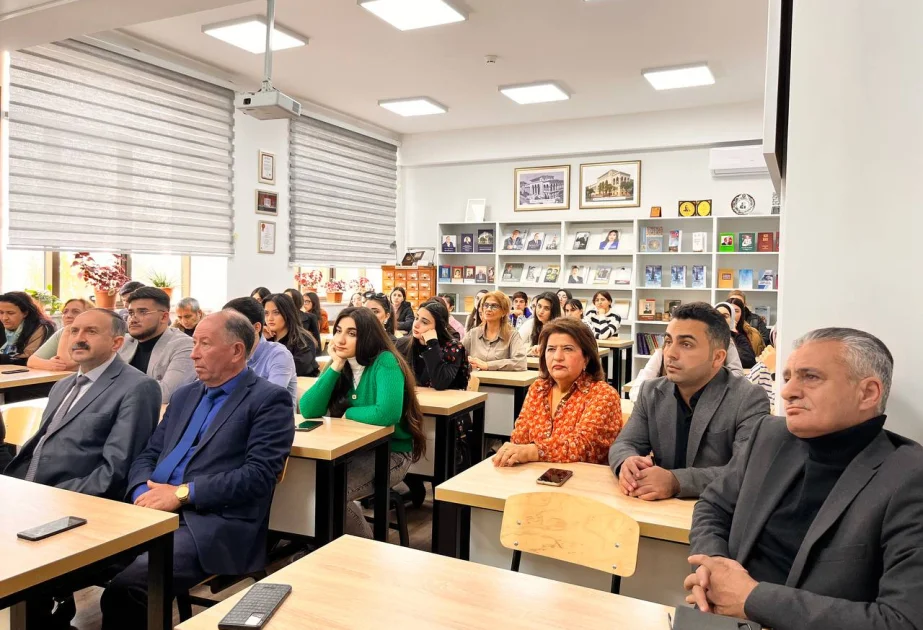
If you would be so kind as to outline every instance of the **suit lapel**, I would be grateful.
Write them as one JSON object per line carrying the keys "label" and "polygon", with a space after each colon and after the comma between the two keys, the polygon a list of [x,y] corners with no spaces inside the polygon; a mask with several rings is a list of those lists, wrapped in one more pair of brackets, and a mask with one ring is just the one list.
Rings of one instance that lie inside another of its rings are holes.
{"label": "suit lapel", "polygon": [[130,363],[132,360],[138,348],[138,342],[130,335],[126,333],[124,336],[124,343],[118,354],[123,359],[125,363]]}
{"label": "suit lapel", "polygon": [[46,431],[57,410],[72,387],[78,375],[71,375],[59,381],[49,394],[49,399],[44,411],[43,416],[42,423],[39,430],[24,444],[19,454],[30,453],[41,437]]}
{"label": "suit lapel", "polygon": [[728,371],[722,367],[706,387],[694,410],[687,444],[686,459],[686,466],[694,466],[695,458],[700,446],[702,439],[707,428],[725,396],[728,386]]}
{"label": "suit lapel", "polygon": [[66,413],[63,420],[57,428],[53,431],[49,432],[49,436],[61,430],[86,408],[105,391],[109,388],[121,372],[125,364],[116,356],[113,361],[100,377],[93,382],[88,391],[81,396],[71,407]]}
{"label": "suit lapel", "polygon": [[247,367],[247,373],[244,377],[243,380],[222,405],[220,410],[216,416],[212,421],[198,445],[190,461],[198,455],[249,393],[250,389],[256,380],[255,376]]}
{"label": "suit lapel", "polygon": [[[656,429],[659,434],[660,452],[655,451],[654,455],[657,465],[664,466],[671,466],[674,460],[676,447],[676,408],[677,402],[673,393],[674,384],[664,377],[655,390],[658,396],[653,407],[653,416],[656,420]],[[656,444],[652,439],[651,445]]]}
{"label": "suit lapel", "polygon": [[871,480],[884,460],[894,451],[894,447],[884,431],[881,431],[871,443],[856,456],[842,474],[818,512],[807,533],[797,554],[786,582],[786,586],[794,586],[798,584],[804,571],[806,563],[813,546],[837,521],[859,493]]}
{"label": "suit lapel", "polygon": [[163,356],[166,352],[166,349],[170,342],[170,334],[171,329],[168,327],[161,337],[160,337],[152,350],[148,370],[150,373],[151,368],[160,364]]}

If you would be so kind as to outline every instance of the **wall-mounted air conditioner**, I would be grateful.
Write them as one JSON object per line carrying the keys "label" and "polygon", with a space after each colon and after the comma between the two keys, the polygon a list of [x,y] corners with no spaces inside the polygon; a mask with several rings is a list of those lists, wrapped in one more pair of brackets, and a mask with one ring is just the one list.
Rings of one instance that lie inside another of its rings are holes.
{"label": "wall-mounted air conditioner", "polygon": [[718,177],[741,176],[748,176],[768,174],[768,171],[761,146],[747,146],[716,148],[710,151],[709,167],[713,176]]}

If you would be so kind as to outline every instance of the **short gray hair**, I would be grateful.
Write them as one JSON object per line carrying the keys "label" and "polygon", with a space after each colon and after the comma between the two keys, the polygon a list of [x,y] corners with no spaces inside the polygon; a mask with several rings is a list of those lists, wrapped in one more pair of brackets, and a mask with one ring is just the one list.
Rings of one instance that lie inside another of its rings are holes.
{"label": "short gray hair", "polygon": [[225,331],[232,339],[241,341],[244,345],[247,357],[249,357],[257,341],[255,328],[247,318],[238,312],[232,309],[225,309],[221,312],[225,314]]}
{"label": "short gray hair", "polygon": [[793,346],[796,350],[808,342],[831,341],[840,342],[844,348],[844,358],[850,370],[853,379],[857,381],[872,376],[876,377],[882,382],[882,393],[878,408],[878,413],[884,413],[891,386],[894,360],[891,353],[885,344],[878,338],[866,332],[857,329],[832,327],[812,330],[795,341]]}
{"label": "short gray hair", "polygon": [[85,312],[98,312],[107,315],[110,319],[111,333],[114,338],[122,337],[127,334],[128,330],[126,321],[117,313],[111,310],[102,308],[93,308]]}
{"label": "short gray hair", "polygon": [[202,310],[198,301],[198,300],[192,297],[186,297],[182,299],[177,303],[177,309],[186,309],[191,310],[195,312],[202,312]]}

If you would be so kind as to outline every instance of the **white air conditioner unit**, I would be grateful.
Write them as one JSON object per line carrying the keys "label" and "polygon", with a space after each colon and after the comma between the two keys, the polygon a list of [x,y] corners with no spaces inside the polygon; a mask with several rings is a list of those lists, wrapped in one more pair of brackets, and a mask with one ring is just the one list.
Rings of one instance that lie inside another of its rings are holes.
{"label": "white air conditioner unit", "polygon": [[716,148],[710,151],[709,162],[709,169],[714,177],[750,176],[757,175],[769,175],[761,145],[748,146]]}

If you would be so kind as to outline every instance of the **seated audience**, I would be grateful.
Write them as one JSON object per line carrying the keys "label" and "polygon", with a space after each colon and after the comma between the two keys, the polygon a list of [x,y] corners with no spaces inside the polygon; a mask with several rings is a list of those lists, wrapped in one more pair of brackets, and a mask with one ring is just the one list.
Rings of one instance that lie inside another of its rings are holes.
{"label": "seated audience", "polygon": [[624,494],[646,500],[655,500],[673,497],[696,497],[723,471],[733,455],[742,450],[755,422],[769,413],[769,404],[763,392],[744,378],[724,367],[730,335],[728,325],[716,309],[706,303],[694,302],[678,306],[667,327],[663,351],[667,376],[645,381],[630,419],[609,451],[609,463]]}
{"label": "seated audience", "polygon": [[527,356],[539,356],[541,350],[539,340],[543,327],[551,321],[561,317],[561,307],[557,296],[550,292],[545,292],[536,296],[534,314],[518,332],[528,348]]}
{"label": "seated audience", "polygon": [[305,311],[305,300],[301,293],[295,289],[286,289],[283,293],[289,296],[292,300],[301,319],[303,328],[311,334],[316,340],[320,341],[320,332],[318,318],[314,313]]}
{"label": "seated audience", "polygon": [[197,299],[190,297],[182,298],[177,304],[176,309],[176,318],[173,327],[192,337],[197,324],[206,316]]}
{"label": "seated audience", "polygon": [[564,288],[560,288],[556,294],[560,302],[560,308],[563,315],[565,307],[567,301],[573,298],[573,295],[570,290]]}
{"label": "seated audience", "polygon": [[304,312],[312,314],[316,316],[318,324],[318,328],[319,334],[329,334],[329,323],[327,311],[321,307],[320,299],[315,292],[307,292],[303,294],[304,306]]}
{"label": "seated audience", "polygon": [[349,305],[355,307],[361,307],[363,304],[362,293],[356,292],[351,296],[350,300]]}
{"label": "seated audience", "polygon": [[528,295],[522,291],[516,291],[512,297],[512,308],[510,316],[511,323],[516,330],[519,330],[532,315],[532,311],[528,306]]}
{"label": "seated audience", "polygon": [[292,397],[293,402],[297,402],[297,391],[298,387],[295,361],[291,353],[284,345],[268,340],[262,333],[266,325],[264,310],[261,304],[253,298],[243,297],[233,299],[224,305],[223,309],[236,311],[245,317],[251,324],[256,332],[258,339],[247,360],[247,365],[258,376],[270,382],[288,390]]}
{"label": "seated audience", "polygon": [[579,321],[583,321],[583,304],[579,299],[571,298],[566,301],[564,308],[564,316],[568,318],[574,319]]}
{"label": "seated audience", "polygon": [[450,294],[439,294],[439,299],[441,299],[447,308],[449,315],[449,323],[457,339],[462,339],[466,332],[464,325],[452,316],[456,309],[455,298]]}
{"label": "seated audience", "polygon": [[617,338],[622,319],[613,311],[611,294],[606,290],[596,291],[593,297],[593,306],[585,310],[584,321],[591,329],[596,339],[602,339]]}
{"label": "seated audience", "polygon": [[[212,574],[243,575],[263,569],[266,564],[266,539],[272,493],[292,447],[294,432],[292,400],[286,390],[256,376],[247,366],[248,357],[258,338],[247,318],[231,310],[208,315],[196,328],[192,357],[199,380],[180,388],[142,453],[132,464],[128,482],[128,496],[135,505],[180,514],[179,529],[174,533],[173,566],[173,591],[181,594]],[[101,598],[104,630],[139,628],[146,626],[148,555],[142,554],[111,580]]]}
{"label": "seated audience", "polygon": [[734,309],[734,315],[735,329],[739,332],[743,332],[750,344],[754,352],[754,356],[758,355],[762,352],[766,345],[759,331],[746,322],[749,311],[741,298],[733,297],[727,301]]}
{"label": "seated audience", "polygon": [[183,332],[169,326],[170,300],[165,292],[155,287],[141,287],[127,297],[128,335],[119,352],[121,358],[135,368],[156,380],[161,386],[163,404],[168,403],[172,395],[179,387],[195,380],[196,375],[190,354],[193,346],[193,340]]}
{"label": "seated audience", "polygon": [[414,325],[409,335],[398,340],[397,348],[405,358],[415,374],[417,385],[441,390],[454,389],[463,390],[467,388],[470,372],[466,351],[463,345],[453,337],[448,321],[451,318],[443,302],[437,298],[423,303],[418,309]]}
{"label": "seated audience", "polygon": [[[641,385],[644,381],[660,377],[664,377],[667,375],[663,360],[663,351],[659,348],[654,351],[651,357],[632,382],[632,388],[629,393],[629,399],[634,402],[637,402],[641,389]],[[736,347],[733,343],[729,343],[724,365],[733,373],[742,375],[743,371],[740,360]]]}
{"label": "seated audience", "polygon": [[[374,315],[366,308],[347,307],[340,312],[334,324],[334,335],[329,347],[330,365],[300,400],[300,412],[305,419],[325,416],[340,417],[380,426],[393,426],[388,483],[392,486],[402,481],[413,461],[417,461],[425,451],[426,439],[422,429],[422,414],[416,399],[414,374],[399,354]],[[355,501],[373,494],[375,472],[374,454],[368,451],[348,461],[346,474],[347,502],[345,532],[370,539],[373,532]]]}
{"label": "seated audience", "polygon": [[136,281],[129,281],[121,286],[118,291],[118,296],[117,305],[121,305],[123,307],[118,311],[118,315],[123,319],[127,319],[127,300],[131,293],[145,286],[142,282]]}
{"label": "seated audience", "polygon": [[395,331],[409,332],[413,326],[414,318],[413,308],[406,300],[406,292],[404,287],[398,286],[390,293],[391,309],[394,314],[394,327]]}
{"label": "seated audience", "polygon": [[78,315],[94,307],[87,299],[75,298],[67,301],[62,310],[62,327],[57,331],[34,353],[28,359],[26,364],[28,368],[56,371],[75,371],[78,366],[70,357],[70,348],[71,344],[70,333],[72,324]]}
{"label": "seated audience", "polygon": [[732,343],[737,350],[744,373],[750,369],[755,363],[755,356],[752,345],[745,332],[738,328],[735,321],[734,314],[735,309],[733,305],[722,301],[715,306],[716,310],[720,313],[729,326]]}
{"label": "seated audience", "polygon": [[533,461],[606,463],[609,448],[622,429],[621,404],[619,393],[607,383],[599,358],[596,341],[588,328],[580,322],[561,317],[544,327],[540,337],[540,377],[530,387],[509,442],[503,445],[493,459],[494,466],[510,466]]}
{"label": "seated audience", "polygon": [[744,316],[745,322],[755,329],[759,331],[761,337],[765,345],[771,344],[770,335],[770,329],[765,318],[751,311],[747,304],[746,296],[742,291],[735,289],[730,292],[728,296],[728,301],[732,298],[736,298],[740,299],[744,306]]}
{"label": "seated audience", "polygon": [[0,365],[9,364],[25,366],[30,358],[55,332],[53,323],[46,317],[42,316],[29,295],[24,292],[14,291],[0,295],[0,346]]}
{"label": "seated audience", "polygon": [[502,291],[493,291],[486,294],[481,301],[480,310],[482,325],[467,332],[463,340],[463,344],[468,354],[470,366],[478,370],[521,371],[527,370],[527,348],[521,337],[512,327],[509,320],[510,301]]}
{"label": "seated audience", "polygon": [[282,344],[289,350],[295,362],[297,376],[303,376],[310,377],[317,376],[320,372],[316,357],[319,352],[319,341],[303,328],[294,303],[287,294],[273,294],[264,300],[263,304],[265,315],[266,327],[271,335],[268,340]]}
{"label": "seated audience", "polygon": [[690,537],[690,563],[698,568],[685,581],[689,601],[703,611],[749,619],[776,630],[822,630],[923,629],[923,497],[923,449],[915,442],[883,429],[893,370],[893,355],[879,339],[863,331],[841,328],[813,330],[797,341],[785,367],[782,391],[786,418],[766,417],[756,424],[746,445],[721,475],[705,489],[695,507]]}
{"label": "seated audience", "polygon": [[758,357],[756,363],[750,371],[748,375],[748,380],[762,388],[766,393],[770,401],[770,405],[774,406],[774,387],[776,372],[776,352],[774,347],[776,342],[777,328],[772,328],[770,336],[771,345],[768,345]]}
{"label": "seated audience", "polygon": [[466,318],[465,326],[466,332],[481,325],[483,322],[481,318],[480,309],[481,300],[488,292],[485,288],[477,292],[474,299],[474,303],[471,311]]}
{"label": "seated audience", "polygon": [[394,334],[394,317],[391,311],[391,304],[389,299],[382,293],[372,293],[366,300],[365,307],[372,311],[376,318],[383,326],[392,343],[396,341]]}
{"label": "seated audience", "polygon": [[[6,469],[5,474],[16,478],[98,497],[120,500],[125,496],[131,466],[157,425],[161,407],[161,389],[155,381],[125,363],[117,354],[125,339],[126,324],[118,315],[109,310],[93,308],[77,316],[70,327],[71,358],[79,367],[78,373],[59,381],[52,387],[38,432],[26,442]],[[70,620],[77,611],[69,594],[55,594],[64,605],[58,605],[49,597],[36,597],[27,602],[28,626],[43,629],[70,628]]]}
{"label": "seated audience", "polygon": [[251,297],[257,300],[261,305],[272,294],[268,288],[260,286],[253,290],[251,294]]}

